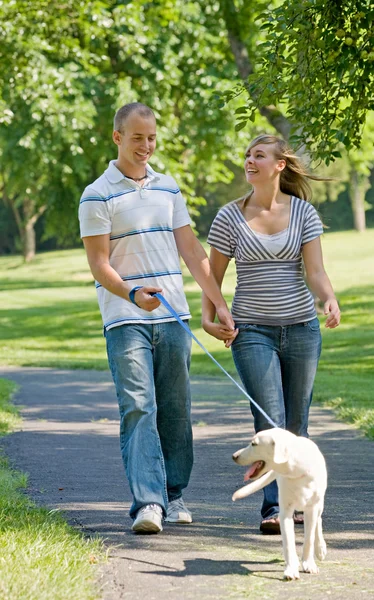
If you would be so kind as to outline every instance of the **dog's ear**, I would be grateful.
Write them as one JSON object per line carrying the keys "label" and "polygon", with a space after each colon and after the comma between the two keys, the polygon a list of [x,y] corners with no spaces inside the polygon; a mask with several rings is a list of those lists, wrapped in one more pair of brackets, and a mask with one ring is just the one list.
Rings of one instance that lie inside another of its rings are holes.
{"label": "dog's ear", "polygon": [[289,459],[289,450],[286,443],[282,440],[275,440],[273,441],[274,451],[273,456],[273,460],[275,464],[282,464],[286,463]]}

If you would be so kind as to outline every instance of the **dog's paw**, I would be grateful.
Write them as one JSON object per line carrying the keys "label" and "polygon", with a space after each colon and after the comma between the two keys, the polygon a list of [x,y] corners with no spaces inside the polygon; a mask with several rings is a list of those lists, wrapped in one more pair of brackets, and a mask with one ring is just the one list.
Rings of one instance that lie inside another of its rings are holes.
{"label": "dog's paw", "polygon": [[302,561],[302,564],[303,570],[305,573],[316,574],[319,572],[319,569],[316,564],[314,560],[309,560],[305,561]]}
{"label": "dog's paw", "polygon": [[318,560],[324,560],[327,554],[327,547],[325,542],[323,541],[324,542],[317,545],[316,545],[315,549],[315,553]]}
{"label": "dog's paw", "polygon": [[285,570],[284,573],[283,579],[286,580],[294,580],[299,579],[299,565],[291,566],[293,565],[287,565]]}

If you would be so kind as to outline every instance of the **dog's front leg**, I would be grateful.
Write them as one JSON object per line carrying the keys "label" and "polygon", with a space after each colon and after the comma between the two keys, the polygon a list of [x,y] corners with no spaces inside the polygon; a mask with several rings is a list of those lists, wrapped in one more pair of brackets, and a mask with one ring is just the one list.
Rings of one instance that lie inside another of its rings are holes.
{"label": "dog's front leg", "polygon": [[315,574],[319,572],[319,570],[315,562],[314,551],[316,535],[316,531],[318,526],[318,520],[320,517],[320,509],[319,505],[315,505],[304,509],[304,542],[302,558],[302,563],[303,571],[307,573]]}
{"label": "dog's front leg", "polygon": [[284,573],[284,579],[289,580],[299,579],[299,561],[296,550],[294,524],[293,517],[294,511],[294,507],[290,507],[285,509],[280,509],[280,523],[282,539],[283,550],[286,566]]}
{"label": "dog's front leg", "polygon": [[321,508],[317,523],[316,531],[315,544],[315,554],[318,560],[324,560],[327,554],[327,550],[326,543],[323,536],[322,519],[322,508]]}

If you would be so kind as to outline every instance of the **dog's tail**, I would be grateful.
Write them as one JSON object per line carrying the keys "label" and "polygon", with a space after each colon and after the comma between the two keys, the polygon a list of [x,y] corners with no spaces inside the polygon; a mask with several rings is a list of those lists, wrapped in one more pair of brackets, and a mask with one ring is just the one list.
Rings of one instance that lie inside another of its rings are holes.
{"label": "dog's tail", "polygon": [[271,470],[256,480],[238,490],[233,494],[232,499],[234,501],[241,499],[250,495],[256,492],[264,487],[276,479],[276,473],[272,470]]}

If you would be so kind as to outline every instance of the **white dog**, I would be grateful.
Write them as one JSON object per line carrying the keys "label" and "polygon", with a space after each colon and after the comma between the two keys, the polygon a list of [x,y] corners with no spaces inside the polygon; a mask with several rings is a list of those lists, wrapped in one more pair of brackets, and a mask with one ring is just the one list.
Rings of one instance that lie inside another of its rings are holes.
{"label": "white dog", "polygon": [[315,562],[315,556],[322,561],[326,555],[326,544],[323,537],[321,517],[324,505],[324,497],[327,485],[327,472],[324,458],[315,443],[306,438],[297,436],[283,429],[275,428],[257,433],[249,446],[238,451],[233,456],[233,460],[240,465],[251,465],[243,479],[254,481],[236,491],[232,497],[233,501],[243,498],[259,490],[276,479],[279,491],[280,524],[284,556],[286,563],[284,578],[290,580],[299,579],[299,562],[296,551],[293,515],[295,510],[304,511],[304,542],[302,558],[303,571],[309,573],[318,573],[318,568]]}

